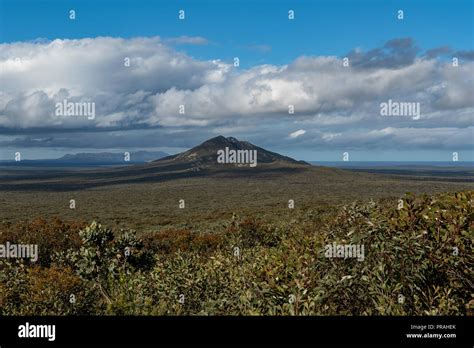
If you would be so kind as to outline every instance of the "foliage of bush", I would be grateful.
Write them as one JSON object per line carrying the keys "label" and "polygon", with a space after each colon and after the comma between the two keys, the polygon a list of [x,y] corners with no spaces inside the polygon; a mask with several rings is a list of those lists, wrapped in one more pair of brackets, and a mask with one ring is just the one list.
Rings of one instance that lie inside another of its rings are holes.
{"label": "foliage of bush", "polygon": [[48,221],[42,218],[36,218],[30,222],[28,221],[23,224],[18,224],[14,226],[6,225],[0,226],[0,244],[5,244],[7,241],[14,244],[34,244],[38,245],[39,254],[38,261],[41,266],[49,266],[55,253],[66,249],[77,248],[82,244],[79,235],[79,231],[86,226],[86,222],[64,222],[57,218]]}
{"label": "foliage of bush", "polygon": [[67,267],[61,267],[54,265],[48,268],[36,266],[28,267],[20,263],[15,264],[4,265],[2,278],[0,284],[0,315],[77,315],[94,314],[99,313],[98,302],[98,298],[94,292],[75,274],[73,270]]}
{"label": "foliage of bush", "polygon": [[[252,217],[242,218],[236,216],[220,229],[206,233],[184,229],[170,229],[143,236],[143,242],[130,231],[114,232],[95,222],[81,230],[72,240],[59,239],[65,247],[54,246],[55,253],[48,262],[33,266],[24,262],[3,261],[0,265],[0,313],[4,315],[25,314],[57,314],[61,315],[89,313],[124,315],[451,315],[472,315],[474,310],[473,289],[473,234],[474,230],[473,191],[428,196],[405,195],[401,201],[393,200],[345,206],[324,218],[316,217],[312,211],[297,216],[295,220],[269,224]],[[329,258],[324,255],[325,246],[332,243],[364,245],[364,261],[351,258]],[[68,300],[71,293],[76,294],[76,302],[73,306]],[[46,246],[53,238],[46,233]],[[60,234],[63,228],[50,228]]]}
{"label": "foliage of bush", "polygon": [[187,252],[197,252],[201,254],[210,253],[218,249],[222,243],[222,236],[218,234],[206,233],[197,233],[187,229],[169,229],[156,233],[150,233],[143,237],[146,248],[156,254],[172,254],[178,251]]}

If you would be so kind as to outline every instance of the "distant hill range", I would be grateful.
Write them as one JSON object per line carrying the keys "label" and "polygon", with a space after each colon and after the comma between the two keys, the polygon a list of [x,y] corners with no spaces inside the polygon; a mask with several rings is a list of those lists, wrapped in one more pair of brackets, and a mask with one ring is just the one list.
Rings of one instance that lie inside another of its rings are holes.
{"label": "distant hill range", "polygon": [[[120,153],[102,152],[100,153],[87,153],[67,154],[60,158],[53,160],[57,162],[70,163],[125,163],[125,153]],[[169,156],[170,155],[166,153],[161,151],[139,151],[135,152],[130,152],[130,163],[141,163],[148,162]]]}

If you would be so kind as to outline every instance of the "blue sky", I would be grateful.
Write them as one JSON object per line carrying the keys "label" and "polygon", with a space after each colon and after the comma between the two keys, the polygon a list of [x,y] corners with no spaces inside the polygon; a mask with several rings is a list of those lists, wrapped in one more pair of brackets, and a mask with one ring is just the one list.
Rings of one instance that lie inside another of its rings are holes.
{"label": "blue sky", "polygon": [[[350,151],[354,160],[431,161],[448,161],[453,151],[459,152],[462,160],[473,160],[474,62],[473,0],[367,0],[363,1],[335,0],[234,0],[228,1],[192,0],[186,1],[106,0],[46,1],[0,0],[0,159],[10,158],[13,152],[22,150],[26,158],[58,157],[65,153],[77,152],[155,150],[179,151],[219,134],[249,140],[260,146],[305,160],[340,161],[342,152]],[[56,102],[66,98],[97,103],[98,116],[94,121],[60,120],[51,116]],[[417,122],[399,118],[380,118],[379,105],[389,99],[421,103],[423,117]],[[179,104],[187,104],[186,116],[173,114]],[[124,69],[120,62],[127,56],[133,60],[131,69]],[[351,68],[341,69],[341,58],[350,56]],[[289,115],[285,110],[289,104],[295,104],[297,114]],[[451,69],[452,56],[461,59],[459,68]],[[233,57],[240,57],[240,68],[232,67]],[[187,14],[184,22],[177,18],[181,8]],[[73,22],[67,17],[70,9],[77,11]],[[404,10],[404,20],[397,20],[397,10]],[[295,10],[295,20],[288,20],[289,9]]]}
{"label": "blue sky", "polygon": [[[230,59],[237,55],[241,58],[242,65],[249,66],[263,62],[271,64],[285,64],[302,55],[344,55],[353,47],[371,48],[380,46],[389,39],[399,37],[412,37],[423,50],[448,44],[455,49],[465,49],[473,47],[473,2],[468,0],[359,0],[231,0],[227,1],[209,0],[154,1],[150,0],[75,0],[71,1],[57,0],[2,0],[0,42],[8,42],[34,40],[39,38],[54,39],[60,38],[69,39],[102,36],[129,38],[139,36],[179,37],[183,35],[204,37],[214,44],[203,47],[188,47],[185,51],[199,59]],[[402,22],[394,20],[398,9],[404,10],[405,18]],[[77,18],[72,23],[66,15],[70,9],[76,10]],[[287,21],[287,13],[290,8],[296,12],[296,21]],[[177,14],[180,9],[186,10],[186,21],[178,21]],[[268,46],[269,51],[260,46]]]}

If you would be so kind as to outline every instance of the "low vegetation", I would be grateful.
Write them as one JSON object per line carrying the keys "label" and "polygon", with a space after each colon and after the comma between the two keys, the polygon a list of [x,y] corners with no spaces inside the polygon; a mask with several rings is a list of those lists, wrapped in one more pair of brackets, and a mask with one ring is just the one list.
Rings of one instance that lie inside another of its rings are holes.
{"label": "low vegetation", "polygon": [[[209,231],[167,226],[158,231],[137,234],[129,230],[114,231],[96,222],[88,223],[38,219],[28,223],[0,225],[0,243],[39,244],[39,257],[36,263],[23,259],[0,259],[0,315],[7,315],[345,315],[466,315],[474,312],[473,257],[473,207],[474,191],[431,195],[407,195],[399,201],[389,200],[347,205],[329,214],[306,209],[289,221],[268,221],[257,216],[234,216],[221,226],[214,226]],[[325,246],[333,243],[344,245],[364,245],[364,259],[325,257]]]}

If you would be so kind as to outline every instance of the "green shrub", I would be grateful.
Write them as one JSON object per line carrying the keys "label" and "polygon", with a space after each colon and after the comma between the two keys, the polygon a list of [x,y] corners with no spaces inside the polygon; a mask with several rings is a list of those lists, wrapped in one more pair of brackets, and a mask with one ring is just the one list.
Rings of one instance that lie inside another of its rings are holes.
{"label": "green shrub", "polygon": [[[145,235],[143,243],[132,231],[115,232],[95,222],[76,233],[79,239],[54,241],[47,232],[44,242],[38,234],[38,243],[50,244],[57,252],[43,265],[32,265],[21,260],[0,262],[0,315],[29,314],[56,314],[60,315],[88,313],[122,315],[463,315],[474,313],[473,274],[474,259],[473,248],[473,191],[430,196],[409,194],[399,200],[352,204],[315,218],[313,211],[301,213],[286,221],[271,224],[252,217],[240,219],[236,216],[225,226],[210,233],[194,232],[187,229],[170,229]],[[325,246],[332,243],[364,245],[364,261],[351,258],[330,258],[325,256]],[[42,230],[62,231],[61,222],[53,222],[53,227],[42,221]],[[68,299],[71,293],[77,294],[78,301],[73,307]]]}

